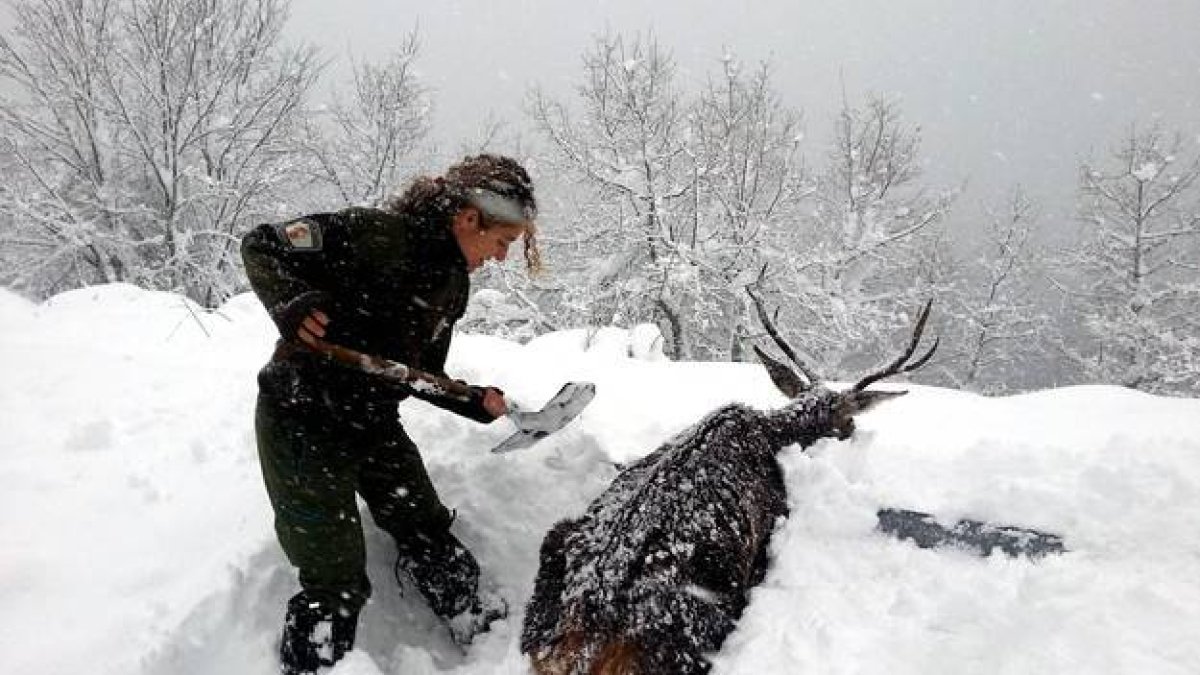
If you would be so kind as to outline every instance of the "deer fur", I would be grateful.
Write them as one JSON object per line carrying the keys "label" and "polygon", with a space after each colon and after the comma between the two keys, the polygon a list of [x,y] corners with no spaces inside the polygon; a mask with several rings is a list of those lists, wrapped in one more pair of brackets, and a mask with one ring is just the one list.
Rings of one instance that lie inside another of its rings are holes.
{"label": "deer fur", "polygon": [[[788,516],[787,495],[776,453],[794,444],[805,448],[823,437],[848,438],[853,431],[853,415],[898,393],[862,391],[866,385],[838,393],[821,386],[778,337],[755,300],[770,333],[805,374],[807,381],[756,348],[775,384],[791,398],[785,407],[765,413],[737,403],[721,407],[621,472],[580,518],[558,522],[543,540],[533,596],[527,607],[520,645],[539,675],[690,675],[709,671],[706,655],[718,650],[745,608],[749,591],[766,576],[768,540],[779,519]],[[903,367],[917,344],[928,310],[926,305],[907,354],[887,368],[864,379],[865,384],[923,365],[933,350],[910,367]]]}

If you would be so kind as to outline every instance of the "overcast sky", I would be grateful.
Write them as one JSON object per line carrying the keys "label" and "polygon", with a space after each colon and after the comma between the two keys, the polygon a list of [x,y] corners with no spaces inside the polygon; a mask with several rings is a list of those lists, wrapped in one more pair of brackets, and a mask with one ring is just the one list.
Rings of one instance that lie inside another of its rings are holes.
{"label": "overcast sky", "polygon": [[[685,83],[699,84],[715,67],[726,46],[746,62],[771,59],[778,89],[786,102],[805,110],[808,155],[815,156],[827,135],[844,85],[853,103],[872,91],[899,98],[907,122],[922,126],[930,179],[947,186],[968,179],[967,202],[997,198],[1020,181],[1052,217],[1069,211],[1079,160],[1107,152],[1135,122],[1146,126],[1155,121],[1187,133],[1191,143],[1200,144],[1200,0],[775,0],[759,2],[692,0],[434,0],[420,3],[382,0],[292,0],[292,34],[318,43],[329,58],[380,58],[394,47],[401,35],[419,25],[423,43],[420,69],[436,91],[437,135],[443,146],[454,148],[457,139],[477,137],[488,114],[516,120],[530,84],[567,94],[581,76],[580,58],[598,33],[652,31],[661,45],[673,52]],[[344,73],[335,62],[330,74]]]}

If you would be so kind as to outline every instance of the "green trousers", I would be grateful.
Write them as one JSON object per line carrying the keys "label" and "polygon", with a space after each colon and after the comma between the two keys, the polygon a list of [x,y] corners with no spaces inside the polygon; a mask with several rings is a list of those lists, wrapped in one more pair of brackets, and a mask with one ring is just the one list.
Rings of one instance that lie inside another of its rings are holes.
{"label": "green trousers", "polygon": [[454,518],[438,498],[419,453],[398,420],[394,404],[368,414],[359,409],[351,416],[326,402],[292,398],[283,401],[260,392],[256,410],[256,431],[259,456],[265,484],[274,511],[276,535],[290,562],[297,568],[305,596],[330,610],[357,614],[371,593],[365,569],[365,543],[355,496],[361,494],[378,526],[392,535],[401,549],[420,534],[444,532]]}

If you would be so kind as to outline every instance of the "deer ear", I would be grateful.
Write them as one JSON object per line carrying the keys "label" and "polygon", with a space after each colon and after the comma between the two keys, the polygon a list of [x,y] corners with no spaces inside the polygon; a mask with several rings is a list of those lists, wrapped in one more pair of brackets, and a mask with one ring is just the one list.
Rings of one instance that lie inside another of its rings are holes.
{"label": "deer ear", "polygon": [[753,350],[766,369],[772,381],[782,393],[790,399],[795,398],[806,390],[810,388],[811,384],[805,382],[791,369],[772,358],[760,349],[757,345],[752,345]]}
{"label": "deer ear", "polygon": [[881,403],[908,394],[907,390],[889,391],[869,390],[871,391],[858,391],[853,393],[855,413],[861,412],[869,409]]}

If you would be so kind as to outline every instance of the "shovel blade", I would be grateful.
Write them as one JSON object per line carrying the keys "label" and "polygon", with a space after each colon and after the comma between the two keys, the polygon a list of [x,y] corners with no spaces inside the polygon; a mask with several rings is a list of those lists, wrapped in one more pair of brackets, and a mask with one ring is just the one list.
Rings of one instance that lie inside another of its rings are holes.
{"label": "shovel blade", "polygon": [[565,384],[539,411],[519,411],[510,414],[510,418],[519,429],[493,449],[492,453],[504,453],[529,447],[541,439],[559,430],[576,418],[595,396],[595,384],[586,382],[572,382]]}

